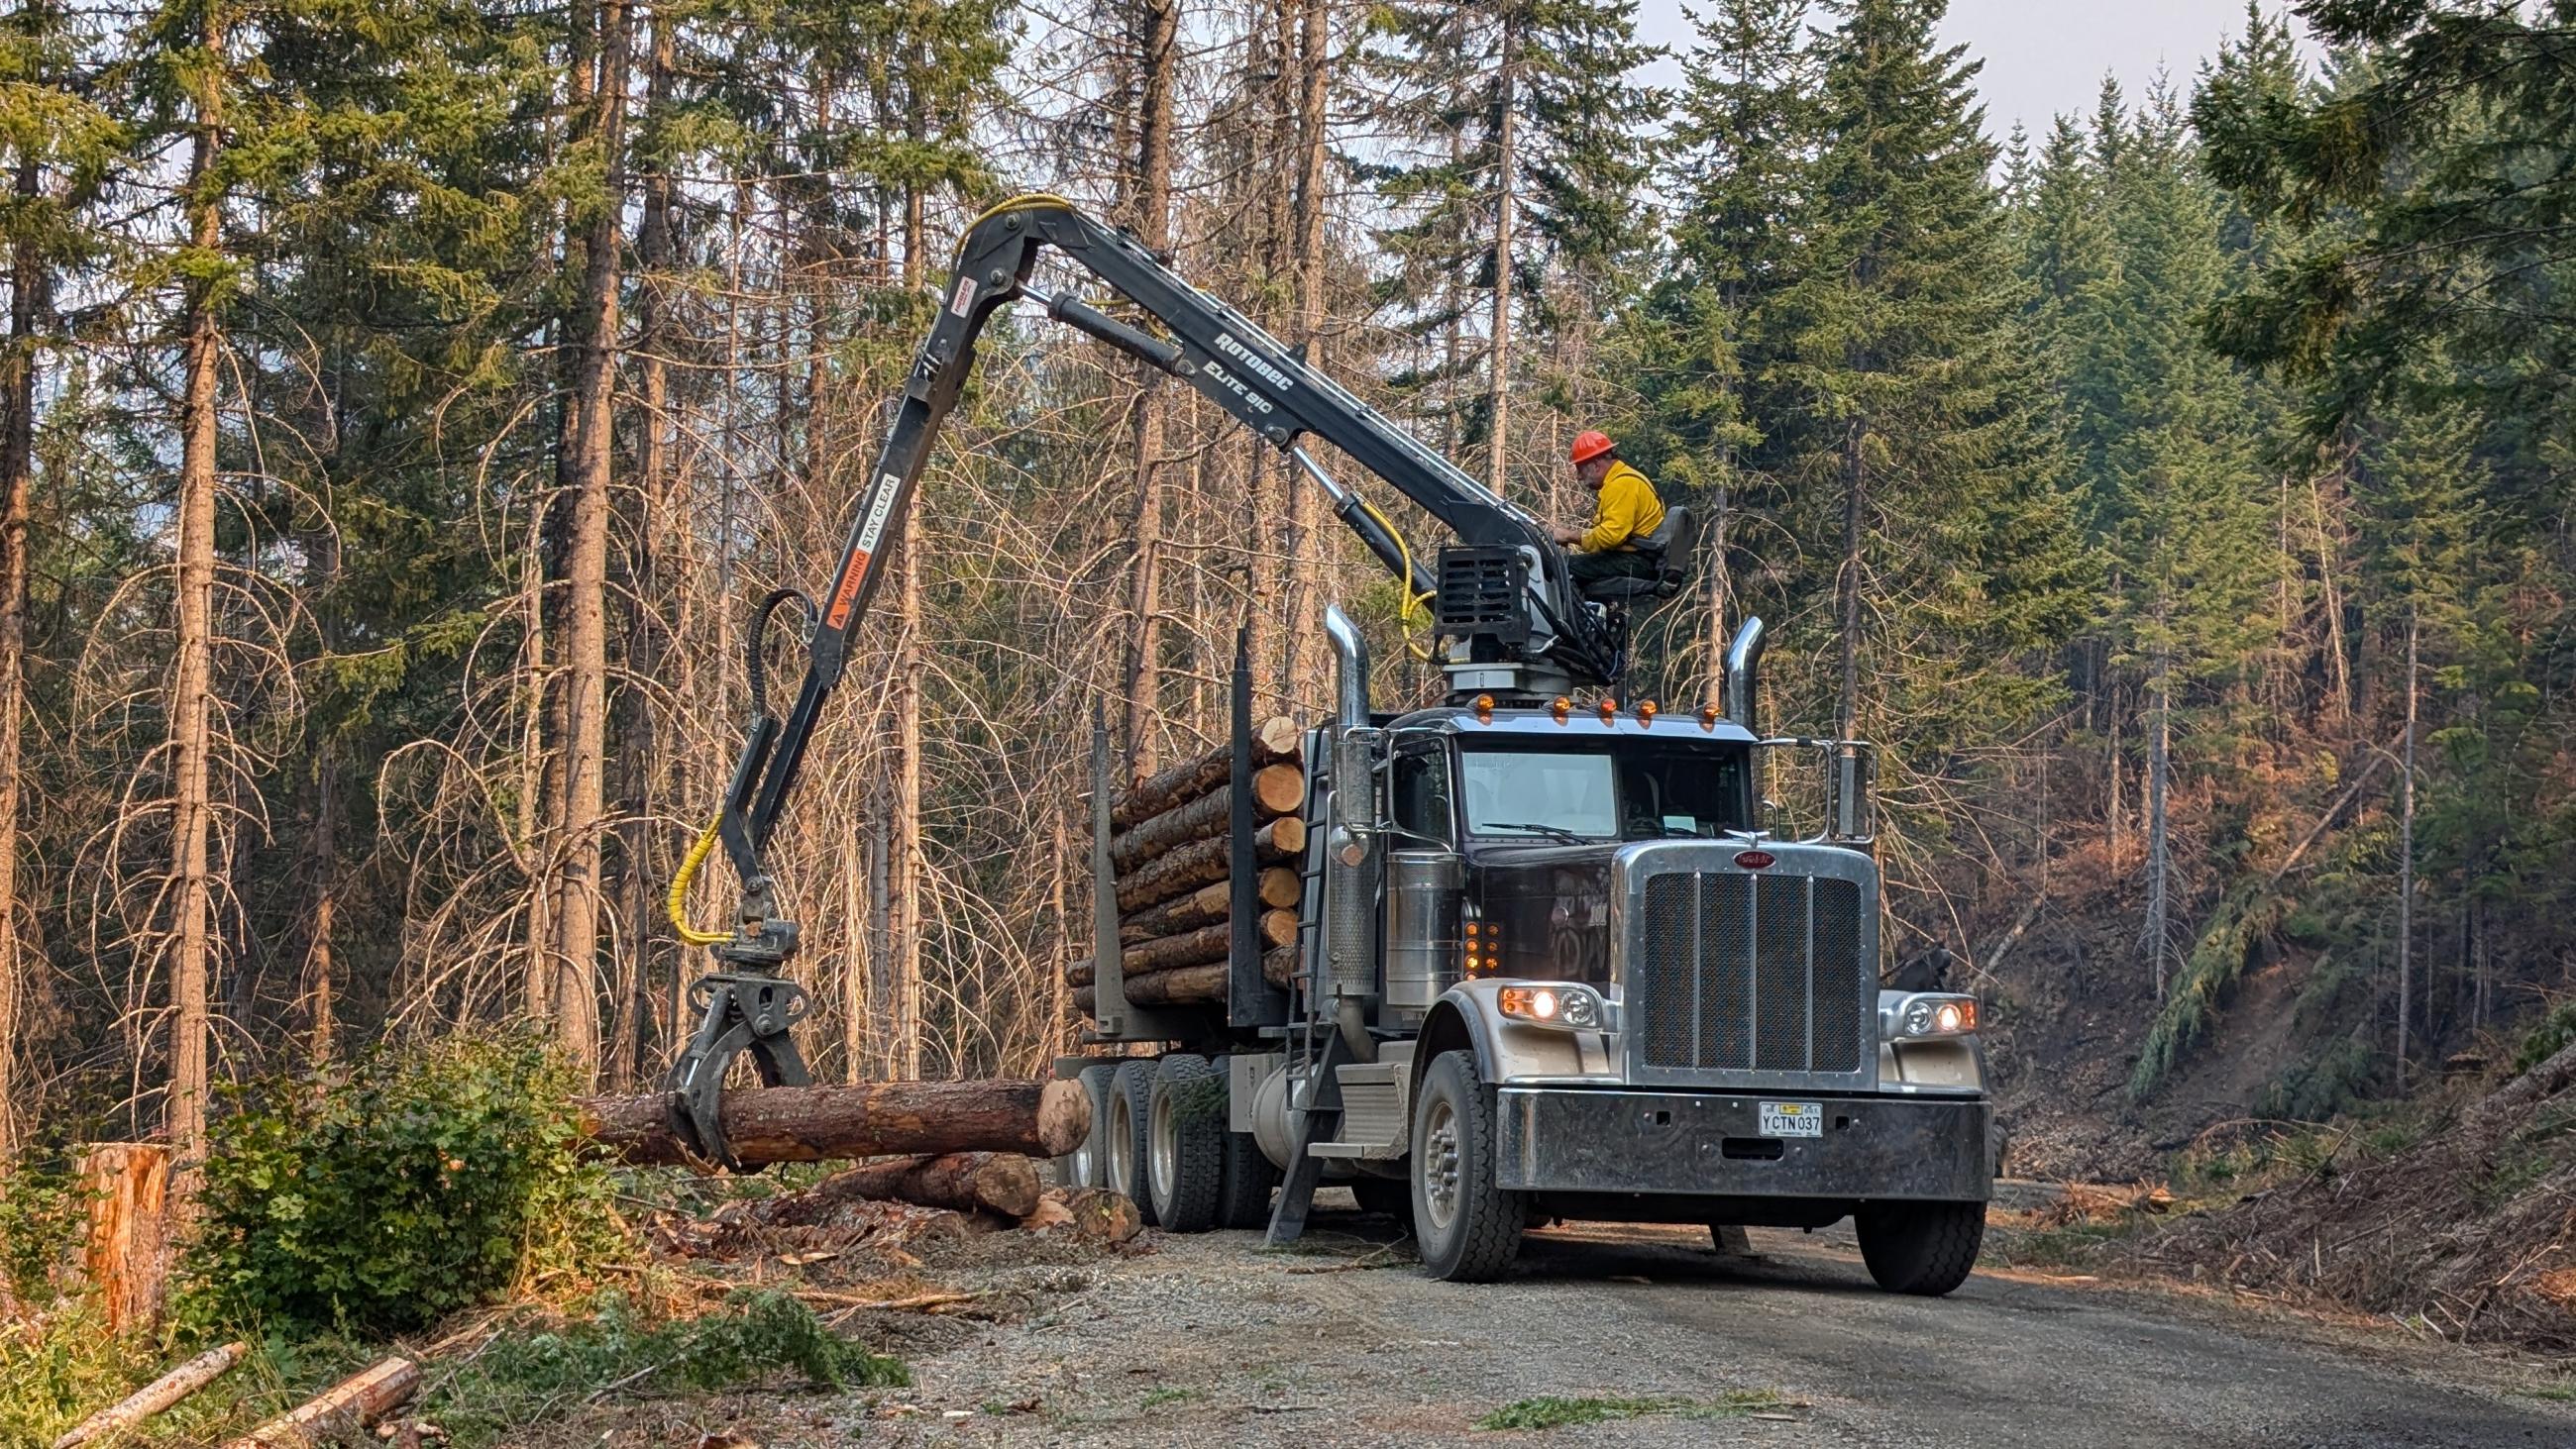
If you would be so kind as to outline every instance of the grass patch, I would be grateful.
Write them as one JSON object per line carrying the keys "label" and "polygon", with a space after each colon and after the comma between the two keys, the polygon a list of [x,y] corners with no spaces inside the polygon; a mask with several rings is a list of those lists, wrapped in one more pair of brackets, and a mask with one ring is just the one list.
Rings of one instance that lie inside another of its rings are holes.
{"label": "grass patch", "polygon": [[2533,1388],[2522,1388],[2511,1390],[2518,1396],[2540,1400],[2556,1402],[2576,1402],[2576,1384],[2562,1384]]}
{"label": "grass patch", "polygon": [[1140,1408],[1149,1409],[1171,1404],[1194,1402],[1206,1397],[1201,1389],[1182,1387],[1164,1387],[1152,1390],[1145,1394],[1140,1402]]}
{"label": "grass patch", "polygon": [[1542,1396],[1515,1401],[1480,1418],[1473,1426],[1476,1430],[1543,1430],[1659,1415],[1706,1419],[1732,1417],[1762,1410],[1786,1407],[1790,1401],[1769,1390],[1738,1390],[1709,1401],[1678,1397],[1638,1398],[1599,1396]]}

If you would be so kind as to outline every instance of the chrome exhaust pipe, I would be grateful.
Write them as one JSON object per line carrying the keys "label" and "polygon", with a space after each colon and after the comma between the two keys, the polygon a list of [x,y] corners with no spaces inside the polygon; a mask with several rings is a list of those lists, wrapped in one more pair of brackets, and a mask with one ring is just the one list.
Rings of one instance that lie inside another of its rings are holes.
{"label": "chrome exhaust pipe", "polygon": [[1375,1060],[1375,1046],[1366,1029],[1364,1000],[1374,992],[1376,965],[1374,958],[1376,884],[1383,860],[1377,846],[1369,696],[1370,650],[1357,625],[1337,606],[1328,606],[1323,624],[1338,665],[1332,761],[1332,807],[1326,847],[1331,857],[1324,916],[1329,990],[1336,999],[1335,1022],[1359,1061]]}
{"label": "chrome exhaust pipe", "polygon": [[1761,734],[1758,721],[1757,698],[1759,668],[1765,645],[1765,624],[1757,615],[1747,618],[1739,628],[1726,652],[1724,663],[1724,691],[1728,718],[1757,737]]}

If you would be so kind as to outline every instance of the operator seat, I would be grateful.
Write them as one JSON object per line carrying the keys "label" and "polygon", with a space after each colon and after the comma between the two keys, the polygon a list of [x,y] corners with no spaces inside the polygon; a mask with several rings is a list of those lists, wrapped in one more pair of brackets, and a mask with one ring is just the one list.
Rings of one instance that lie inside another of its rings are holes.
{"label": "operator seat", "polygon": [[1583,597],[1592,602],[1604,604],[1667,600],[1680,594],[1694,573],[1700,528],[1693,510],[1687,507],[1669,508],[1659,526],[1642,540],[1640,551],[1656,559],[1656,572],[1646,577],[1616,577],[1598,581],[1585,588]]}

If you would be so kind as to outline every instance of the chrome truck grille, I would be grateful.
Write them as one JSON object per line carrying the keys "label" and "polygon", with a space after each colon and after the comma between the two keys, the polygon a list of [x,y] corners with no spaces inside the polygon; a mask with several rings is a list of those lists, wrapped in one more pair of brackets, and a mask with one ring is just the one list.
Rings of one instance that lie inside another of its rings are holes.
{"label": "chrome truck grille", "polygon": [[1632,1073],[1642,1082],[1866,1086],[1875,1076],[1875,932],[1863,879],[1791,872],[1785,858],[1772,870],[1676,869],[1639,873],[1631,885],[1623,996]]}

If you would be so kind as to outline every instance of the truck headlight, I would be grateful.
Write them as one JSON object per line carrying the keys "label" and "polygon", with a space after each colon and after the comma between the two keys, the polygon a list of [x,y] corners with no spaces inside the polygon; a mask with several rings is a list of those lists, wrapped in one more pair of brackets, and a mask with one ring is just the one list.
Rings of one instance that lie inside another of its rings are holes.
{"label": "truck headlight", "polygon": [[1882,992],[1880,1012],[1882,1038],[1888,1040],[1949,1038],[1973,1034],[1979,1026],[1978,1002],[1973,997],[1960,994]]}
{"label": "truck headlight", "polygon": [[1579,1030],[1605,1029],[1609,1015],[1606,1002],[1588,986],[1565,983],[1561,984],[1503,986],[1499,994],[1499,1008],[1504,1016],[1533,1025]]}

